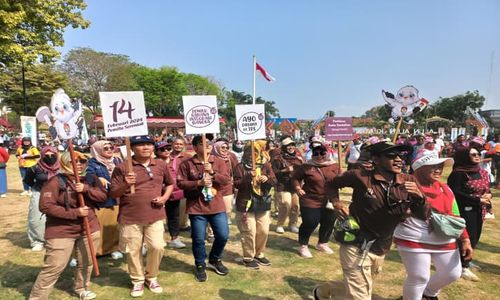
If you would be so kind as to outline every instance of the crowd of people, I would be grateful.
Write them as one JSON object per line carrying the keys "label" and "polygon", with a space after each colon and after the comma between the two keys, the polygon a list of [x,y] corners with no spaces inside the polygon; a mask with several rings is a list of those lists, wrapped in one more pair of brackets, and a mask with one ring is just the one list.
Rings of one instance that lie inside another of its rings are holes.
{"label": "crowd of people", "polygon": [[[403,288],[403,299],[437,299],[440,290],[460,277],[474,281],[481,280],[471,270],[473,253],[480,237],[484,220],[493,217],[491,186],[498,187],[500,158],[500,135],[487,142],[480,138],[459,136],[455,143],[444,143],[439,136],[400,137],[393,143],[381,136],[361,137],[357,135],[344,149],[347,171],[340,168],[337,147],[317,135],[300,144],[288,135],[278,140],[261,140],[245,142],[196,135],[188,138],[138,136],[129,138],[133,156],[128,160],[119,149],[121,141],[92,139],[89,144],[90,154],[76,151],[74,156],[53,146],[33,147],[29,138],[23,138],[16,152],[24,186],[21,195],[29,195],[28,234],[33,251],[46,251],[44,263],[30,294],[30,299],[48,299],[51,290],[69,261],[75,265],[74,291],[82,300],[98,297],[89,287],[93,265],[87,238],[82,228],[82,216],[88,219],[97,256],[110,255],[116,260],[125,256],[132,288],[131,297],[142,297],[146,287],[153,293],[163,293],[158,277],[165,246],[176,249],[187,247],[180,237],[180,231],[190,231],[191,237],[195,279],[201,283],[208,279],[207,268],[224,277],[230,271],[223,262],[224,249],[230,235],[229,226],[234,220],[240,233],[243,265],[251,270],[272,266],[265,254],[272,217],[277,217],[275,233],[282,234],[287,231],[297,234],[298,255],[303,258],[313,258],[308,242],[319,225],[318,241],[314,248],[326,254],[335,253],[328,245],[333,236],[340,243],[339,256],[344,278],[346,299],[370,299],[375,279],[391,246],[396,245],[407,273]],[[466,227],[453,236],[443,234],[433,222],[437,215],[463,219]],[[10,157],[0,146],[0,197],[6,194],[5,165]],[[326,283],[314,288],[314,299],[330,299],[333,295],[331,283]],[[341,200],[338,191],[346,186],[352,188],[352,198]],[[447,183],[440,181],[445,166],[452,166]],[[78,194],[84,195],[85,207],[78,204]],[[212,244],[208,257],[205,246],[207,242]],[[71,165],[72,159],[77,163],[75,171]],[[431,274],[431,264],[437,271]],[[163,238],[166,230],[170,239]]]}

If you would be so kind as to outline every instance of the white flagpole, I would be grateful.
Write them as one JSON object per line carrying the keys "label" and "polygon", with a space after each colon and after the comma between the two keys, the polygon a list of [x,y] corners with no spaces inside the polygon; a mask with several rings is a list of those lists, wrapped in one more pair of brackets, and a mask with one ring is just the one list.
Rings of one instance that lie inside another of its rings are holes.
{"label": "white flagpole", "polygon": [[255,106],[256,96],[256,58],[254,54],[253,56],[253,103]]}

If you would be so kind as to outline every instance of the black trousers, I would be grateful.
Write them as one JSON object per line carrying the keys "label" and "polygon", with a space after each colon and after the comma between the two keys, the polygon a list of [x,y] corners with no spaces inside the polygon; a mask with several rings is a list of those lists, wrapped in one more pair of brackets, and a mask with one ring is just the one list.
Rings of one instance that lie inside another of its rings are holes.
{"label": "black trousers", "polygon": [[[465,219],[466,223],[466,228],[468,232],[472,248],[475,249],[479,241],[481,235],[483,223],[481,207],[474,207],[469,211],[465,211],[465,209],[460,209],[461,217]],[[462,267],[467,268],[469,267],[469,262],[472,260],[465,260],[461,256]],[[459,241],[459,245],[460,251],[463,247]]]}
{"label": "black trousers", "polygon": [[319,243],[327,243],[332,233],[335,219],[335,215],[333,210],[327,209],[323,207],[321,208],[310,208],[302,206],[300,207],[302,222],[299,229],[299,243],[302,245],[308,245],[309,241],[311,235],[320,223],[319,236]]}
{"label": "black trousers", "polygon": [[170,201],[170,200],[165,203],[165,207],[167,218],[167,226],[170,236],[175,237],[179,235],[180,219],[180,201]]}

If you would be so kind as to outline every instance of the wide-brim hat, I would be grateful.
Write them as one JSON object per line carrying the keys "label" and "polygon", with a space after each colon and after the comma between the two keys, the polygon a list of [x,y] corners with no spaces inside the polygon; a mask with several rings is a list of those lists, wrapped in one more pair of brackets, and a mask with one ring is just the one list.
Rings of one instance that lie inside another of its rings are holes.
{"label": "wide-brim hat", "polygon": [[414,171],[418,169],[423,166],[430,165],[438,165],[442,163],[446,166],[453,164],[453,159],[451,158],[439,158],[438,154],[436,152],[427,150],[422,150],[424,151],[419,151],[416,156],[416,157],[412,163],[412,168]]}
{"label": "wide-brim hat", "polygon": [[149,136],[147,135],[144,135],[140,136],[134,136],[130,138],[130,144],[133,145],[147,143],[152,144],[154,145],[155,143],[153,139]]}
{"label": "wide-brim hat", "polygon": [[409,153],[413,152],[413,148],[409,145],[402,144],[398,144],[398,145],[391,142],[382,141],[377,143],[373,144],[366,148],[372,155],[377,155],[388,152],[392,151],[405,152],[409,152]]}
{"label": "wide-brim hat", "polygon": [[285,139],[281,141],[282,146],[287,146],[293,144],[295,144],[295,141],[289,137],[285,138]]}

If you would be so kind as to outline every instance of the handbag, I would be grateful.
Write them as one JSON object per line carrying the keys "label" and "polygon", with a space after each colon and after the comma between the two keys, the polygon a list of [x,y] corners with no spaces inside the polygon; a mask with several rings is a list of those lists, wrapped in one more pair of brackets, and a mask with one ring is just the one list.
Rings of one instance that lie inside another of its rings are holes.
{"label": "handbag", "polygon": [[459,238],[462,234],[466,227],[466,222],[464,218],[439,213],[432,209],[430,218],[430,222],[433,229],[437,234],[447,238]]}
{"label": "handbag", "polygon": [[271,210],[272,198],[270,194],[268,192],[266,195],[262,195],[262,196],[255,194],[252,190],[251,194],[251,198],[252,204],[250,208],[251,211],[256,212],[262,212]]}

